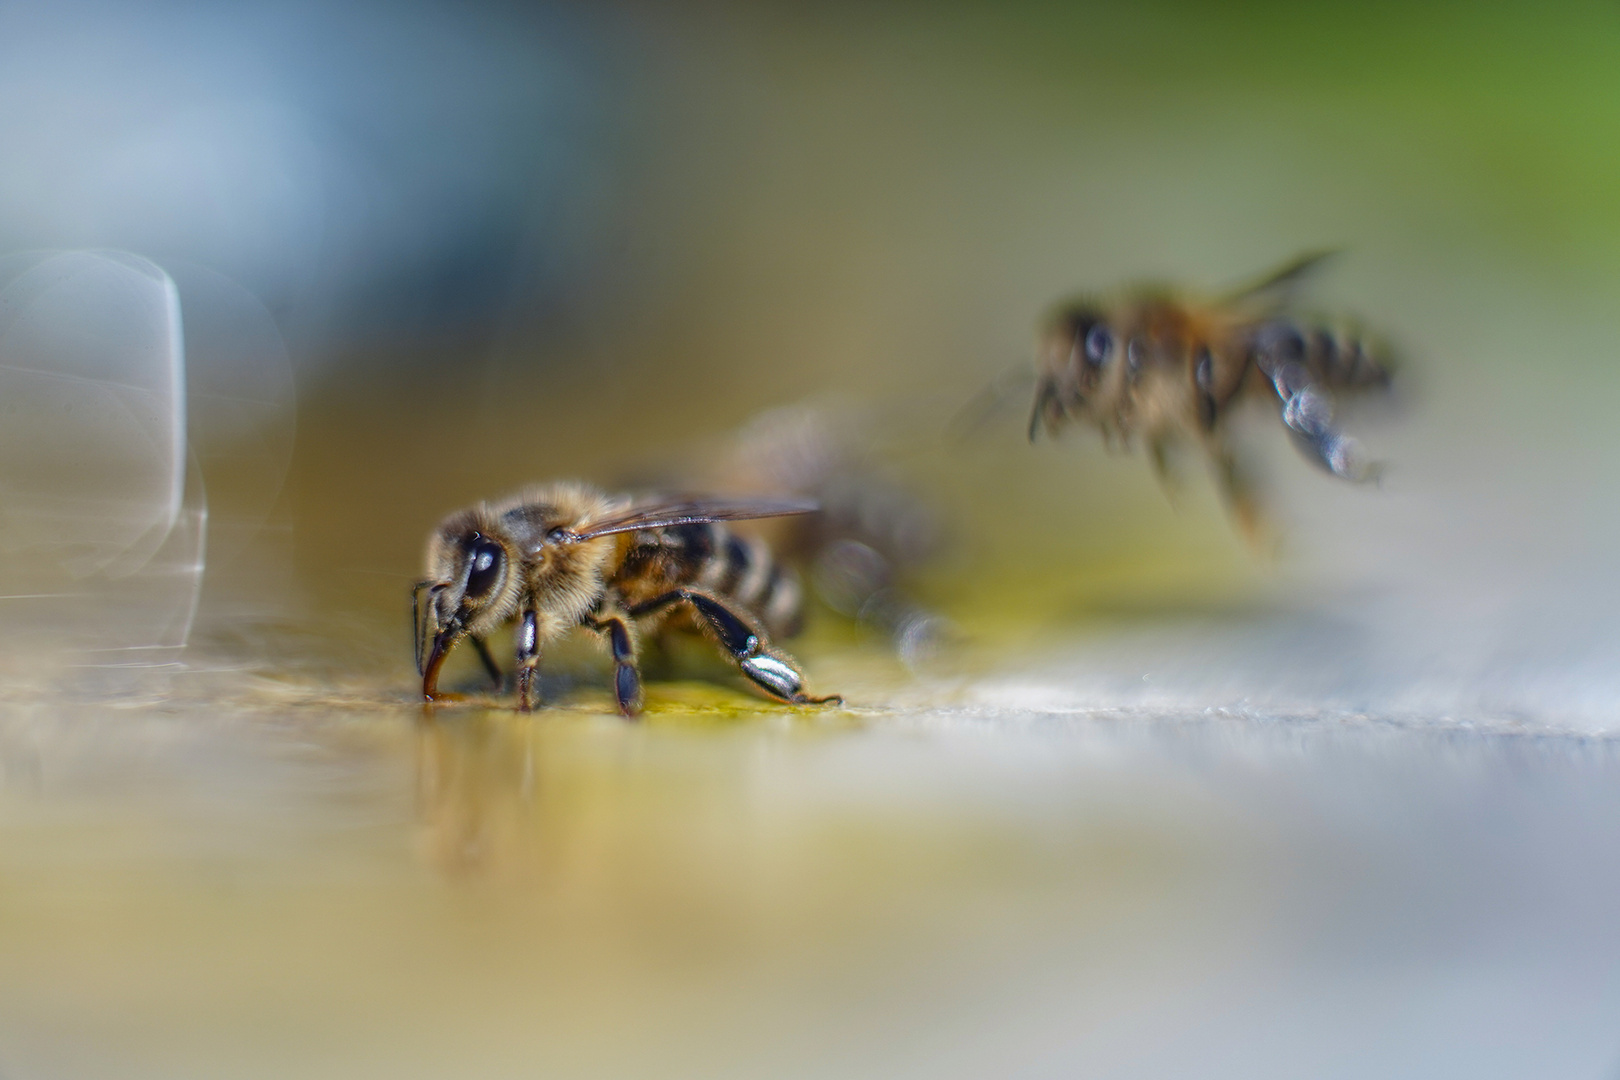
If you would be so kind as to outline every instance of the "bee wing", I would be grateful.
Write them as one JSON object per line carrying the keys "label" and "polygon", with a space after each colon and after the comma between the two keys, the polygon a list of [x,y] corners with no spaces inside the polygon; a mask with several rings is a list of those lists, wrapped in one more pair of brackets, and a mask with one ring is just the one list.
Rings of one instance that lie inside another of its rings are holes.
{"label": "bee wing", "polygon": [[1022,401],[1035,385],[1036,377],[1029,362],[1025,360],[1011,365],[961,407],[951,421],[947,430],[951,442],[964,442],[979,432],[1015,395]]}
{"label": "bee wing", "polygon": [[819,503],[805,499],[745,499],[700,498],[651,503],[635,506],[595,522],[582,532],[564,532],[559,539],[571,543],[607,535],[644,529],[710,522],[743,520],[811,513],[819,509]]}
{"label": "bee wing", "polygon": [[1305,281],[1325,264],[1340,253],[1337,249],[1326,249],[1305,253],[1229,295],[1228,302],[1235,304],[1256,304],[1267,307],[1279,307],[1288,304]]}

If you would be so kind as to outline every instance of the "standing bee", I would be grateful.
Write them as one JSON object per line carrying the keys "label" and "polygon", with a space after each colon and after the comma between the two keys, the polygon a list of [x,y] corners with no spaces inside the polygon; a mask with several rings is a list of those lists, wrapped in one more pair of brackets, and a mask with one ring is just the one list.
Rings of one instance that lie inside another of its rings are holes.
{"label": "standing bee", "polygon": [[412,590],[417,665],[425,700],[436,699],[438,673],[449,650],[463,638],[469,638],[498,686],[503,679],[484,642],[485,635],[515,620],[518,706],[527,712],[537,705],[536,673],[543,644],[579,626],[603,636],[616,666],[614,685],[619,712],[632,717],[641,709],[641,681],[636,662],[637,634],[668,624],[695,630],[709,636],[767,696],[796,705],[840,700],[805,696],[797,663],[772,647],[767,632],[791,633],[798,616],[800,593],[796,577],[776,565],[763,544],[750,544],[735,536],[719,522],[810,513],[816,504],[800,500],[701,500],[637,503],[581,484],[561,483],[529,490],[499,503],[481,504],[448,516],[429,536],[426,578]]}
{"label": "standing bee", "polygon": [[1086,422],[1101,430],[1108,444],[1129,446],[1134,435],[1142,435],[1161,481],[1167,479],[1169,454],[1174,443],[1191,440],[1201,444],[1215,464],[1219,485],[1241,528],[1252,540],[1261,533],[1262,519],[1254,486],[1237,462],[1226,422],[1235,405],[1246,398],[1277,401],[1282,419],[1306,455],[1334,475],[1357,482],[1375,477],[1378,468],[1364,459],[1358,443],[1333,426],[1333,394],[1387,388],[1391,379],[1386,355],[1353,329],[1293,316],[1291,300],[1298,284],[1331,253],[1312,253],[1299,258],[1260,281],[1223,299],[1192,301],[1163,288],[1141,287],[1105,301],[1079,300],[1063,304],[1042,325],[1037,342],[1035,395],[1027,433],[1032,443],[1043,429],[1052,436],[1072,422]]}

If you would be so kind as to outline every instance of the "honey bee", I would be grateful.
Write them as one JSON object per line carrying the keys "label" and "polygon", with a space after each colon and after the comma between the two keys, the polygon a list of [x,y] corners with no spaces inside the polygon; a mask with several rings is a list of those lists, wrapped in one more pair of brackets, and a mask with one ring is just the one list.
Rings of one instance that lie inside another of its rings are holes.
{"label": "honey bee", "polygon": [[438,673],[449,651],[464,638],[471,641],[498,687],[504,680],[483,639],[491,632],[516,621],[516,683],[519,709],[527,712],[537,705],[537,671],[543,645],[578,627],[593,631],[606,642],[615,666],[614,687],[619,712],[632,717],[642,709],[642,690],[636,655],[639,635],[665,627],[695,630],[713,640],[757,688],[773,699],[796,704],[817,704],[841,699],[806,697],[798,664],[771,644],[770,634],[791,634],[798,619],[801,594],[796,576],[776,563],[765,545],[737,537],[722,522],[811,513],[817,504],[804,500],[668,499],[640,502],[574,482],[534,488],[497,503],[481,503],[448,516],[429,536],[426,578],[413,589],[413,631],[424,700],[436,700]]}
{"label": "honey bee", "polygon": [[1242,400],[1275,401],[1282,420],[1306,455],[1333,475],[1352,481],[1372,480],[1379,472],[1357,443],[1334,425],[1334,394],[1387,389],[1391,376],[1387,353],[1352,327],[1294,316],[1292,301],[1299,284],[1332,253],[1307,253],[1250,286],[1224,298],[1199,302],[1159,287],[1138,287],[1110,300],[1081,299],[1060,305],[1042,324],[1037,341],[1035,394],[1027,432],[1032,443],[1042,431],[1053,436],[1073,422],[1098,427],[1108,444],[1129,447],[1134,436],[1142,436],[1162,483],[1168,480],[1170,454],[1176,443],[1200,444],[1214,464],[1219,486],[1241,528],[1253,540],[1262,532],[1263,520],[1254,484],[1237,461],[1227,419]]}

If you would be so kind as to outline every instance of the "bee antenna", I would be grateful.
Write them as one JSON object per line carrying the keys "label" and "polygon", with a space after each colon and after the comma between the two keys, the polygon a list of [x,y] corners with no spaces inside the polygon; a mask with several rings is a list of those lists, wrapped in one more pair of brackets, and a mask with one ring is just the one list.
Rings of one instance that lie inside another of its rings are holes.
{"label": "bee antenna", "polygon": [[437,583],[430,580],[417,581],[411,590],[412,610],[413,644],[417,671],[418,675],[423,674],[426,645],[425,639],[427,628],[427,623],[422,610],[421,594],[425,590],[437,592],[445,588],[447,583]]}
{"label": "bee antenna", "polygon": [[411,589],[413,645],[413,649],[417,672],[419,676],[423,674],[422,622],[420,597],[422,591],[431,583],[427,581],[419,581]]}

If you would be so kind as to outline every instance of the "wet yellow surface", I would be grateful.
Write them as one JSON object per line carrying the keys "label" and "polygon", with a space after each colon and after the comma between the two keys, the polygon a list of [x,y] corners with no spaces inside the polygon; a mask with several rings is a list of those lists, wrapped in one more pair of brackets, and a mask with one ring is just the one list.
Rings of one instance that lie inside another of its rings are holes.
{"label": "wet yellow surface", "polygon": [[766,706],[711,683],[657,683],[640,723],[608,715],[606,689],[584,684],[532,717],[477,701],[427,709],[396,687],[355,682],[339,693],[238,671],[143,677],[162,702],[8,707],[0,733],[0,1035],[6,1076],[590,1076],[1197,1075],[1297,1076],[1300,1061],[1361,1075],[1472,1067],[1490,1036],[1502,1066],[1549,1060],[1599,1065],[1615,1047],[1603,1013],[1620,989],[1609,976],[1620,942],[1605,912],[1620,838],[1616,754],[1602,740],[1408,728],[1362,719],[994,705],[1000,691],[967,683],[887,684],[830,654],[825,663],[856,705],[814,710]]}
{"label": "wet yellow surface", "polygon": [[898,1029],[927,1044],[930,1026],[1056,949],[1101,965],[1199,869],[1180,829],[1085,814],[1095,795],[1065,797],[1081,814],[1031,832],[1016,806],[957,805],[906,776],[906,739],[866,762],[869,717],[693,707],[710,692],[679,687],[637,726],[577,705],[534,718],[481,709],[295,707],[226,720],[185,708],[162,716],[85,710],[49,731],[9,729],[4,804],[0,981],[9,1067],[21,1075],[574,1075],[701,1075],[772,1068],[773,1059],[853,1067]]}

